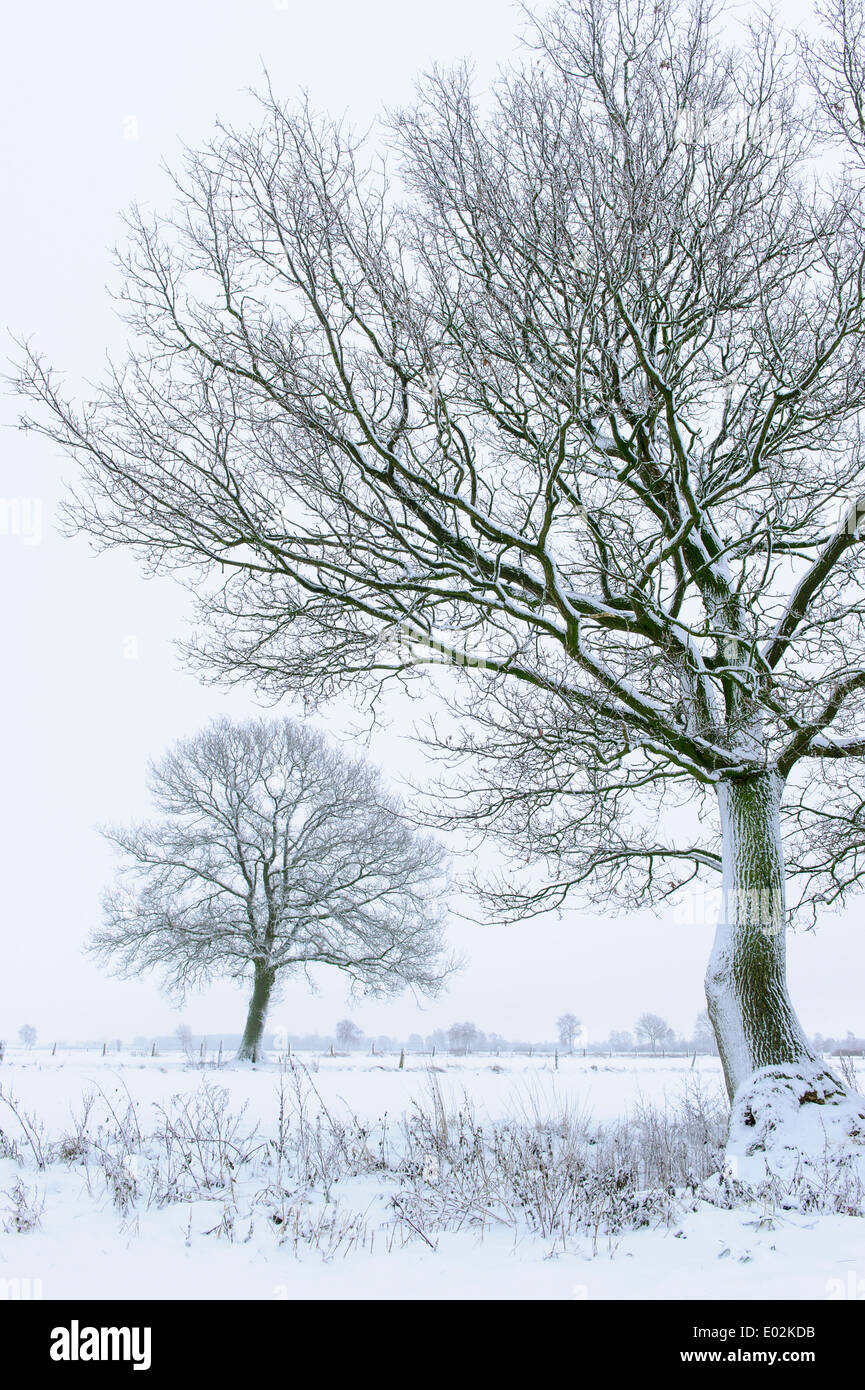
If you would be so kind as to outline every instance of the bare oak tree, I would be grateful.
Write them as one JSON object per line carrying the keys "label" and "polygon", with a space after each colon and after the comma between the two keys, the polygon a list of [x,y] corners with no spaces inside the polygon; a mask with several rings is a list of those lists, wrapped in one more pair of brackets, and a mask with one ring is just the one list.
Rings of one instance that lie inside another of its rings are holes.
{"label": "bare oak tree", "polygon": [[336,1024],[336,1045],[345,1051],[358,1046],[363,1038],[363,1033],[360,1027],[352,1019],[343,1019]]}
{"label": "bare oak tree", "polygon": [[673,1040],[673,1031],[667,1021],[660,1016],[650,1012],[644,1012],[637,1020],[634,1027],[637,1039],[651,1046],[652,1052],[656,1051],[658,1045]]}
{"label": "bare oak tree", "polygon": [[478,1045],[479,1034],[477,1026],[470,1022],[454,1023],[448,1030],[447,1037],[451,1052],[467,1055],[473,1047]]}
{"label": "bare oak tree", "polygon": [[321,964],[345,972],[353,989],[386,996],[406,988],[436,994],[450,967],[443,954],[439,900],[443,886],[441,846],[408,826],[397,801],[384,790],[377,770],[328,746],[322,735],[288,719],[235,723],[223,718],[193,738],[179,742],[165,758],[151,767],[151,793],[162,818],[130,829],[106,831],[126,860],[118,884],[105,895],[104,925],[92,935],[91,951],[123,977],[157,969],[170,993],[178,996],[217,977],[251,983],[251,1000],[238,1057],[257,1061],[269,1004],[280,979]]}
{"label": "bare oak tree", "polygon": [[[719,874],[724,902],[705,985],[730,1095],[764,1068],[781,1069],[804,1100],[841,1094],[806,1038],[786,989],[785,930],[789,914],[843,900],[865,872],[862,758],[865,753],[865,597],[860,580],[865,467],[860,421],[865,395],[865,232],[863,228],[861,30],[830,13],[827,45],[801,56],[762,19],[737,48],[725,46],[704,0],[573,0],[537,26],[531,62],[505,75],[481,111],[466,71],[433,74],[388,128],[398,166],[381,165],[348,131],[266,94],[255,129],[220,128],[177,176],[177,215],[160,219],[132,213],[122,293],[136,345],[87,406],[70,404],[36,353],[27,356],[22,385],[41,405],[32,421],[82,465],[71,519],[104,546],[131,545],[148,566],[192,571],[204,623],[199,655],[218,673],[320,700],[340,688],[406,677],[419,662],[450,663],[465,695],[452,753],[473,765],[444,819],[493,828],[531,877],[513,874],[492,899],[509,916],[544,910],[581,891],[599,903],[659,905],[697,880]],[[827,112],[820,77],[838,88]]]}
{"label": "bare oak tree", "polygon": [[717,1054],[717,1045],[714,1032],[707,1010],[703,1010],[698,1014],[695,1024],[691,1044],[697,1052]]}
{"label": "bare oak tree", "polygon": [[573,1051],[574,1043],[581,1026],[580,1020],[572,1013],[568,1012],[560,1016],[556,1021],[557,1036],[560,1045],[569,1051]]}

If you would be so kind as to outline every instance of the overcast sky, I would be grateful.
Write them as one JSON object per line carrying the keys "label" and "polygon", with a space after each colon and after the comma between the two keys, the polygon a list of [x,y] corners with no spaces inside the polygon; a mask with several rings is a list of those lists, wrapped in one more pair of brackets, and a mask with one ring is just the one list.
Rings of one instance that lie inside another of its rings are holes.
{"label": "overcast sky", "polygon": [[[482,86],[513,49],[520,12],[506,0],[440,0],[424,7],[397,0],[321,0],[313,7],[295,0],[153,0],[148,4],[45,1],[7,9],[0,86],[4,213],[0,228],[4,323],[12,332],[31,335],[72,380],[98,377],[106,348],[118,350],[123,340],[104,287],[112,275],[109,248],[123,235],[118,213],[134,199],[166,208],[170,195],[160,161],[175,162],[181,140],[193,145],[207,136],[216,115],[240,124],[253,114],[249,92],[267,65],[275,91],[286,97],[306,87],[315,105],[367,125],[379,107],[410,100],[413,76],[432,62],[471,58]],[[171,580],[146,581],[125,553],[94,557],[85,540],[63,540],[54,528],[57,505],[72,469],[48,444],[11,429],[16,404],[3,402],[1,501],[19,503],[18,522],[0,535],[3,749],[0,1037],[13,1038],[24,1021],[36,1025],[41,1039],[122,1037],[170,1031],[183,1019],[197,1032],[240,1031],[246,1001],[228,985],[191,1000],[181,1015],[169,1008],[152,980],[118,983],[102,975],[80,952],[113,862],[94,827],[146,815],[145,763],[222,711],[241,716],[260,709],[254,693],[205,688],[180,662],[172,642],[185,631],[186,597]],[[593,1038],[631,1025],[641,1009],[653,1009],[687,1032],[703,1002],[702,979],[711,939],[711,923],[693,925],[684,913],[614,919],[576,911],[507,929],[452,924],[452,942],[471,962],[445,998],[420,1012],[411,1000],[359,1005],[352,1014],[368,1033],[422,1033],[464,1017],[511,1036],[552,1036],[555,1016],[567,1007],[579,1014]],[[865,1032],[865,954],[861,903],[790,943],[791,990],[807,1030]],[[270,1025],[326,1032],[347,1012],[343,985],[323,974],[317,998],[297,983],[273,1009]],[[373,738],[369,750],[393,778],[423,761],[407,737],[411,717],[396,709],[394,726]],[[339,737],[349,737],[349,711],[334,707],[318,717]]]}

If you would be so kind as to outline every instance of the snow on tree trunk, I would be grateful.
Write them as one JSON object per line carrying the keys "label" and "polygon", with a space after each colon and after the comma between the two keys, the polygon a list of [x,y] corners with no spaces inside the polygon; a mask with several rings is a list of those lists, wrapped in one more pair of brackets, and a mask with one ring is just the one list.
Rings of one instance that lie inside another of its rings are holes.
{"label": "snow on tree trunk", "polygon": [[723,846],[723,903],[706,977],[706,993],[732,1107],[725,1180],[738,1180],[766,1192],[768,1185],[787,1206],[827,1204],[841,1211],[865,1182],[865,1101],[847,1089],[826,1067],[811,1047],[790,1001],[786,980],[784,869],[779,813],[781,780],[772,770],[745,778],[724,780],[718,787]]}
{"label": "snow on tree trunk", "polygon": [[792,1005],[787,991],[783,856],[779,814],[781,780],[771,771],[745,779],[721,781],[718,792],[722,829],[723,881],[722,909],[706,977],[707,1004],[716,1035],[730,1099],[739,1086],[763,1066],[817,1062]]}
{"label": "snow on tree trunk", "polygon": [[244,1033],[237,1055],[238,1060],[259,1061],[261,1054],[262,1037],[274,981],[273,973],[265,968],[259,961],[255,965],[253,992],[250,1003]]}

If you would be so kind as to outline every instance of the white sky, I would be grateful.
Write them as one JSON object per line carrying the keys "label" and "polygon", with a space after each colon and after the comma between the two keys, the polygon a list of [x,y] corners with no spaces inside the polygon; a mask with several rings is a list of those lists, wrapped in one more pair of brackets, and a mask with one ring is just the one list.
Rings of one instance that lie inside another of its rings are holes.
{"label": "white sky", "polygon": [[[103,286],[111,275],[108,249],[121,235],[118,213],[134,199],[167,207],[168,192],[160,161],[175,162],[179,138],[193,145],[207,136],[216,115],[240,123],[253,111],[248,95],[266,63],[278,94],[308,88],[314,104],[366,125],[380,106],[408,101],[415,72],[468,55],[483,82],[512,50],[520,15],[507,0],[440,0],[426,7],[399,0],[322,0],[313,8],[293,0],[153,0],[148,4],[44,1],[6,10],[0,87],[4,215],[0,223],[4,326],[32,336],[73,378],[98,376],[105,348],[123,342]],[[144,582],[131,557],[120,553],[94,558],[84,540],[63,541],[52,527],[64,475],[73,471],[48,445],[6,427],[1,437],[0,496],[42,508],[41,534],[8,534],[0,534],[3,747],[0,840],[0,1039],[31,1021],[43,1040],[170,1032],[180,1020],[149,981],[121,983],[105,978],[80,954],[112,862],[94,826],[146,815],[145,762],[222,711],[244,715],[257,709],[254,693],[205,688],[181,666],[171,643],[182,632],[186,596],[169,580]],[[664,918],[611,919],[579,913],[504,929],[454,924],[452,941],[472,962],[445,998],[420,1012],[410,1000],[358,1006],[353,1015],[367,1032],[422,1033],[464,1017],[513,1037],[552,1036],[556,1014],[572,1008],[594,1036],[630,1026],[646,1007],[688,1031],[699,1008],[712,927],[679,924],[672,911]],[[860,905],[790,944],[792,994],[807,1030],[865,1032],[865,968]],[[322,974],[318,998],[292,985],[269,1022],[293,1031],[329,1031],[346,1010],[343,984]],[[226,985],[191,1001],[181,1016],[197,1032],[240,1031],[246,1000]],[[391,774],[421,765],[420,754],[393,730],[374,739],[372,752]],[[330,727],[346,735],[346,712],[330,713]],[[15,418],[14,401],[1,405],[6,426]],[[783,5],[784,19],[795,19],[797,5]]]}

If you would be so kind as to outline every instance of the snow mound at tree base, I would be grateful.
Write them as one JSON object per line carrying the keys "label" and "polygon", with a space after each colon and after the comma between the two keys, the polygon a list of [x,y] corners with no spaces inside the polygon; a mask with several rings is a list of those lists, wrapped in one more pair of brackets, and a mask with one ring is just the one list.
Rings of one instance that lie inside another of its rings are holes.
{"label": "snow mound at tree base", "polygon": [[850,1090],[820,1064],[762,1067],[737,1090],[733,1102],[724,1170],[707,1184],[724,1204],[736,1198],[769,1200],[784,1208],[865,1214],[865,1098]]}

